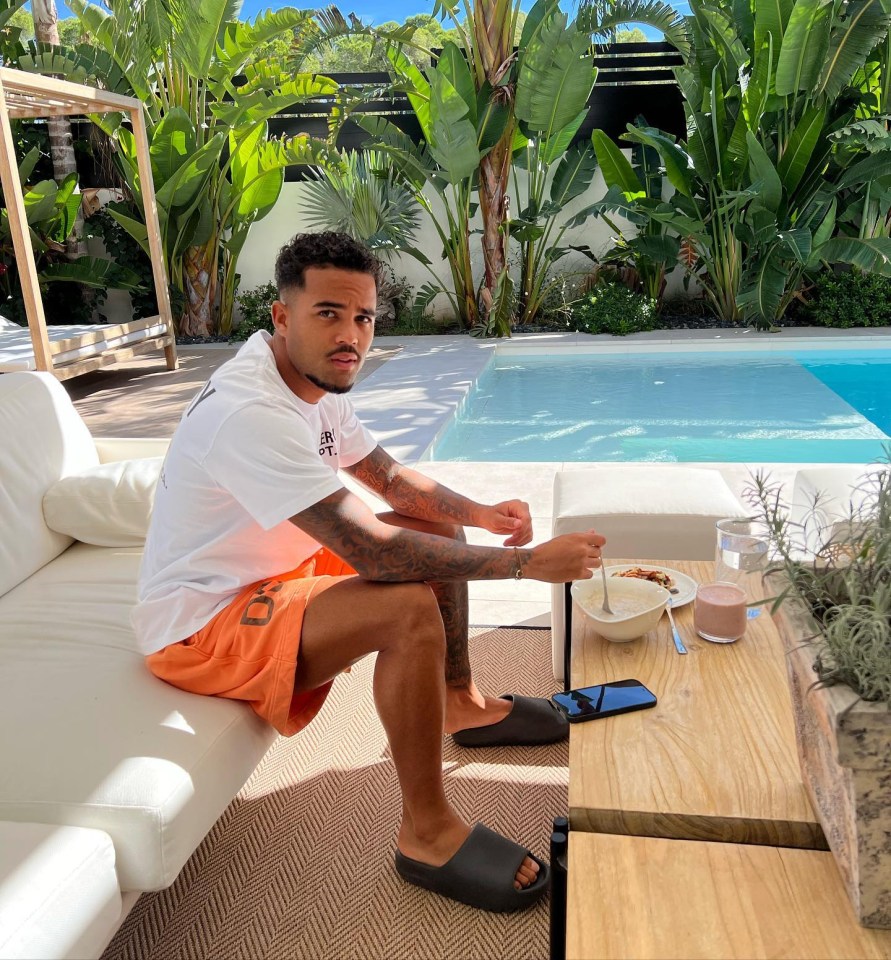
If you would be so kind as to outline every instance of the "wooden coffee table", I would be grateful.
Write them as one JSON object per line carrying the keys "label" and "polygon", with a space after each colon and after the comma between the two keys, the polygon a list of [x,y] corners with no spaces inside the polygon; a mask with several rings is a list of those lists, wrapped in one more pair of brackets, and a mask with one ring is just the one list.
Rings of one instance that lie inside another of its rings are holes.
{"label": "wooden coffee table", "polygon": [[[733,842],[827,850],[826,841],[802,785],[782,643],[767,610],[748,622],[746,635],[735,644],[715,645],[698,637],[693,628],[693,603],[675,610],[675,620],[689,654],[677,654],[666,617],[644,638],[627,643],[611,643],[597,635],[591,622],[576,607],[572,620],[572,685],[576,687],[635,677],[656,693],[658,703],[655,708],[571,726],[568,788],[570,829],[647,837]],[[687,574],[700,583],[714,578],[714,563],[682,561],[649,561]]]}
{"label": "wooden coffee table", "polygon": [[570,833],[566,960],[689,960],[791,958],[869,960],[891,958],[891,931],[864,929],[856,920],[832,854],[823,851],[574,832]]}

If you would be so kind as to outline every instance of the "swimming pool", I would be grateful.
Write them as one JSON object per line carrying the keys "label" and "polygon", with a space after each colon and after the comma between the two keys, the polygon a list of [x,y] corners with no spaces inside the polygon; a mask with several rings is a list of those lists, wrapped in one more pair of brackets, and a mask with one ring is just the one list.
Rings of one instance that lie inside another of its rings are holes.
{"label": "swimming pool", "polygon": [[891,348],[840,350],[743,351],[549,355],[496,354],[487,365],[456,416],[428,451],[428,460],[489,461],[868,462],[880,456],[891,432]]}

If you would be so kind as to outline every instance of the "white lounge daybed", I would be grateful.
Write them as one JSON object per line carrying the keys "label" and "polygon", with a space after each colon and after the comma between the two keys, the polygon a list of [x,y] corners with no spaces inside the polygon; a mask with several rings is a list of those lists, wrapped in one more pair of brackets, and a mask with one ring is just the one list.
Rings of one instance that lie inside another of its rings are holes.
{"label": "white lounge daybed", "polygon": [[[61,380],[75,373],[80,374],[146,352],[165,348],[172,339],[170,326],[158,317],[119,324],[67,325],[47,326],[46,331],[53,360],[53,371]],[[40,369],[37,362],[29,329],[0,317],[0,373]]]}
{"label": "white lounge daybed", "polygon": [[[6,321],[0,322],[0,373],[18,370],[38,370],[52,373],[61,380],[152,350],[162,350],[168,369],[176,369],[176,347],[155,200],[143,108],[139,100],[83,85],[0,67],[0,175],[28,321],[27,329]],[[47,326],[15,157],[15,148],[10,119],[100,114],[119,111],[129,116],[137,149],[137,159],[159,315],[121,324],[107,324],[84,326]]]}

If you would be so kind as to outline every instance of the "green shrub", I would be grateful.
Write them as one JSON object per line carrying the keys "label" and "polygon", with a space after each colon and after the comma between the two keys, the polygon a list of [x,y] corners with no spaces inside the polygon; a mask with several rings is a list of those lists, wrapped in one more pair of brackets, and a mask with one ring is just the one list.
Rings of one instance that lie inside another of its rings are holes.
{"label": "green shrub", "polygon": [[273,282],[269,282],[257,287],[239,292],[235,299],[242,312],[242,320],[231,335],[230,340],[246,340],[258,330],[265,330],[272,333],[271,305],[278,297],[277,285]]}
{"label": "green shrub", "polygon": [[598,286],[573,305],[571,326],[576,330],[593,334],[609,333],[618,336],[654,329],[657,321],[656,302],[620,284],[606,283]]}
{"label": "green shrub", "polygon": [[879,327],[891,325],[891,279],[878,274],[852,271],[839,274],[829,273],[821,274],[816,282],[815,299],[811,309],[815,321],[825,326],[842,328],[859,327]]}

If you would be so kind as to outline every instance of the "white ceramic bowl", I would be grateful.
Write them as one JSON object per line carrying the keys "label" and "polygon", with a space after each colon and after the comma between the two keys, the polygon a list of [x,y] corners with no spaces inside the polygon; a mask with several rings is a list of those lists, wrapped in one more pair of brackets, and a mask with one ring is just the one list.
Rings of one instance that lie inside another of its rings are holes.
{"label": "white ceramic bowl", "polygon": [[664,611],[670,595],[666,589],[653,582],[632,578],[608,577],[608,595],[612,606],[618,610],[618,604],[612,604],[612,600],[635,601],[638,608],[632,613],[610,617],[602,612],[603,585],[600,570],[596,569],[593,578],[574,582],[571,588],[573,598],[584,613],[593,623],[598,634],[613,642],[627,642],[640,637],[655,627]]}

